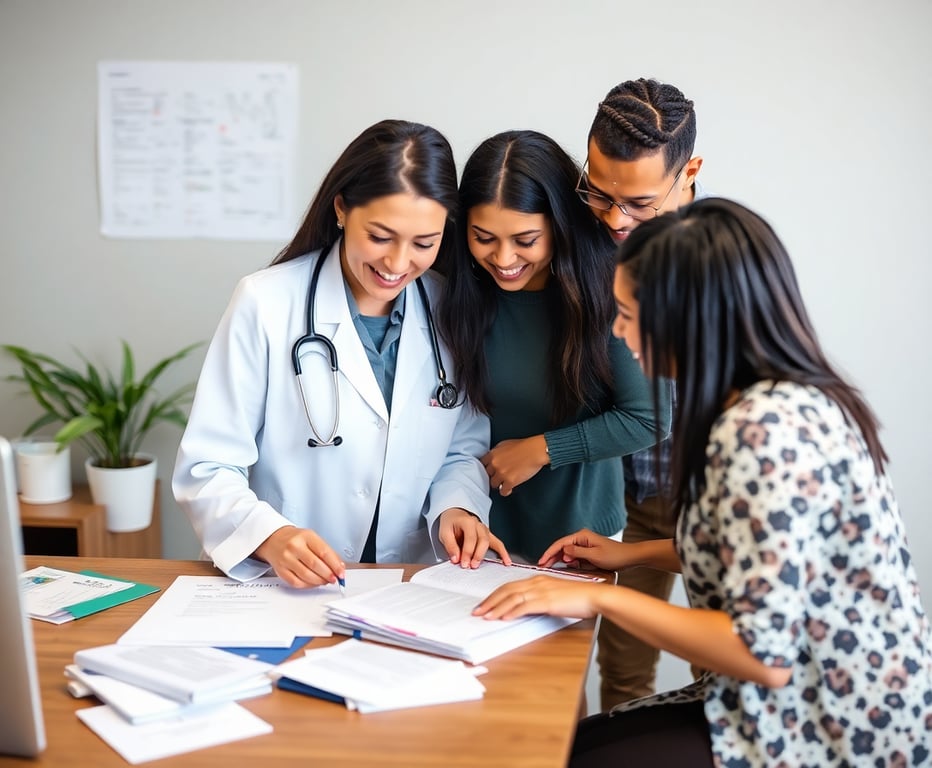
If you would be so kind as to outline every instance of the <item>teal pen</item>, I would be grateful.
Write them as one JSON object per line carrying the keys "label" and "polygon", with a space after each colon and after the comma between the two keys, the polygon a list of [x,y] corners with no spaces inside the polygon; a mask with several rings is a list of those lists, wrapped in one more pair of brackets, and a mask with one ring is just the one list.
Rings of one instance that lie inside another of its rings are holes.
{"label": "teal pen", "polygon": [[341,577],[337,579],[341,595],[345,595],[345,589],[346,585],[345,578]]}

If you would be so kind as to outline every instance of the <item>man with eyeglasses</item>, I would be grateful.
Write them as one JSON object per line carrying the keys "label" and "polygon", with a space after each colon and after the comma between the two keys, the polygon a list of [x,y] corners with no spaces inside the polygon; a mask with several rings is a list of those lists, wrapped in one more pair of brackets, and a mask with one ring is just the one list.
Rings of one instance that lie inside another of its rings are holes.
{"label": "man with eyeglasses", "polygon": [[[600,102],[589,132],[586,161],[576,191],[619,243],[640,223],[703,196],[696,179],[703,159],[693,155],[696,133],[696,119],[692,103],[674,86],[645,78],[617,84]],[[603,619],[598,636],[598,659],[601,675],[601,705],[603,712],[624,701],[654,693],[658,651]],[[627,521],[622,538],[629,542],[672,538],[674,525],[669,508],[657,486],[658,471],[654,447],[623,458]],[[618,583],[667,601],[675,580],[674,574],[647,568],[638,568],[618,573]],[[660,477],[668,481],[670,448],[668,439],[659,445]]]}

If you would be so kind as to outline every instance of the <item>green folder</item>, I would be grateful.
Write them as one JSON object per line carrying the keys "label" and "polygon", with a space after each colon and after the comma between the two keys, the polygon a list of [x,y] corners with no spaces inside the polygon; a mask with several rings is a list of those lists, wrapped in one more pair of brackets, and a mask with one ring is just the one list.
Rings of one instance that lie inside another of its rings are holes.
{"label": "green folder", "polygon": [[[159,587],[135,582],[133,586],[116,593],[80,602],[70,606],[65,606],[62,610],[68,612],[76,619],[84,617],[104,610],[145,596],[159,591]],[[81,570],[80,574],[94,577],[109,579],[116,581],[130,581],[124,579],[87,570]]]}

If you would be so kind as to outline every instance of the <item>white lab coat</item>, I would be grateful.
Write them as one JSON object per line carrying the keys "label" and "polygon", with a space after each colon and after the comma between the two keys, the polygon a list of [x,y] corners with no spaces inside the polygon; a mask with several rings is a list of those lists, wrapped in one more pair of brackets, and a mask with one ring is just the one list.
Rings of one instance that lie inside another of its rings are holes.
{"label": "white lab coat", "polygon": [[[399,342],[391,417],[349,312],[337,244],[324,262],[315,299],[315,331],[333,340],[338,356],[340,446],[307,447],[311,433],[292,363],[292,346],[306,331],[306,295],[317,253],[261,270],[240,280],[209,347],[177,458],[172,483],[175,498],[189,517],[208,557],[229,576],[244,580],[264,574],[269,567],[249,557],[263,540],[288,522],[318,532],[345,562],[359,561],[381,492],[376,554],[378,562],[435,560],[446,555],[437,538],[439,514],[450,507],[463,507],[488,524],[488,479],[479,459],[489,449],[489,420],[469,405],[447,410],[430,403],[439,383],[424,307],[413,282],[406,287],[404,320]],[[326,438],[332,425],[333,379],[321,344],[303,347],[302,366],[306,395],[318,431]],[[422,277],[432,304],[436,304],[441,278],[430,272]],[[451,356],[441,343],[445,367]]]}

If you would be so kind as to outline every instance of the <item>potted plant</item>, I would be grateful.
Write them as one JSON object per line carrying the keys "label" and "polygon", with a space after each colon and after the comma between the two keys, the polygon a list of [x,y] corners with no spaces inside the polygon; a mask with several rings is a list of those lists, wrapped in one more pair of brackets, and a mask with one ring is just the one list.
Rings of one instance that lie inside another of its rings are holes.
{"label": "potted plant", "polygon": [[76,440],[87,450],[86,471],[93,501],[107,506],[107,528],[112,531],[142,530],[151,522],[157,464],[155,457],[140,452],[143,440],[156,423],[167,422],[184,428],[187,417],[183,409],[191,400],[195,384],[189,383],[163,398],[155,391],[155,383],[167,368],[187,355],[201,343],[195,343],[160,361],[141,377],[137,378],[134,356],[127,342],[122,341],[122,365],[119,377],[96,367],[79,353],[86,366],[82,371],[47,355],[13,345],[3,345],[2,349],[19,360],[23,373],[6,377],[24,385],[45,412],[24,430],[26,437],[51,424],[64,424],[53,437],[61,450]]}

